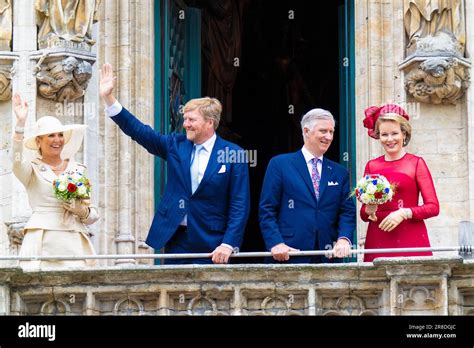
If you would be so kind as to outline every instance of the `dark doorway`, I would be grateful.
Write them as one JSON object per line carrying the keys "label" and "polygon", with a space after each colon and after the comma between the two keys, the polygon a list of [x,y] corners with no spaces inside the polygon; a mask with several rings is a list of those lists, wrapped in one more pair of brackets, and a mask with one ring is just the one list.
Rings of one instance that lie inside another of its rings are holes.
{"label": "dark doorway", "polygon": [[[269,159],[278,154],[296,151],[302,147],[303,142],[299,123],[303,114],[313,108],[318,107],[330,110],[336,119],[337,125],[339,120],[338,35],[338,8],[344,1],[285,0],[250,0],[244,14],[241,39],[242,49],[237,76],[232,95],[232,121],[226,125],[237,138],[232,139],[245,149],[257,151],[257,166],[250,167],[251,203],[251,210],[241,251],[264,251],[265,247],[261,236],[258,219],[258,206],[261,187]],[[326,156],[332,160],[339,161],[340,155],[338,126],[336,126],[335,138]],[[236,262],[262,262],[261,258],[255,259],[240,259]]]}

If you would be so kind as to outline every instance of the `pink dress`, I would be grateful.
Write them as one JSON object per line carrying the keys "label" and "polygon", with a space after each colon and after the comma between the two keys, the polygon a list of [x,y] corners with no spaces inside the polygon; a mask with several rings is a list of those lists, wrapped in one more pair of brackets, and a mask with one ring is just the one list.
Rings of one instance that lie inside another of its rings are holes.
{"label": "pink dress", "polygon": [[[372,160],[367,163],[364,174],[380,174],[386,177],[391,183],[397,185],[392,201],[380,205],[376,213],[377,222],[370,221],[363,205],[360,211],[360,215],[363,221],[369,222],[366,238],[365,249],[386,248],[429,247],[430,243],[424,219],[439,215],[439,204],[431,175],[425,161],[421,157],[407,153],[401,159],[393,161],[386,161],[384,155]],[[403,221],[391,232],[382,231],[378,226],[388,214],[400,208],[410,208],[413,213],[412,218]],[[432,252],[419,252],[417,253],[390,253],[364,254],[364,261],[369,262],[378,257],[421,256],[431,256]],[[419,205],[419,198],[420,192],[423,199],[423,204]]]}

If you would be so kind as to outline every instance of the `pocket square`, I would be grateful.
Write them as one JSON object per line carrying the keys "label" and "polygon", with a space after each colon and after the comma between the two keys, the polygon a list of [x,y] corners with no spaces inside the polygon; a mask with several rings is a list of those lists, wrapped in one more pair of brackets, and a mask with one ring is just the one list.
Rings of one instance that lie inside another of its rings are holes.
{"label": "pocket square", "polygon": [[225,173],[226,171],[226,166],[224,165],[223,164],[218,172],[220,174],[221,173]]}
{"label": "pocket square", "polygon": [[328,184],[328,186],[335,186],[340,185],[338,184],[340,183],[336,182],[329,181]]}

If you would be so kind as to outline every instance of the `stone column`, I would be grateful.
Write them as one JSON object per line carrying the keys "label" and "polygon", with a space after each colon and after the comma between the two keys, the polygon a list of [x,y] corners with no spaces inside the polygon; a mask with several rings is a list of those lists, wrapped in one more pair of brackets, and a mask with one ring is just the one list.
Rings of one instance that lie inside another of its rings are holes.
{"label": "stone column", "polygon": [[[100,151],[99,171],[100,189],[99,202],[103,218],[100,231],[104,231],[99,243],[101,253],[130,253],[151,251],[142,243],[146,236],[153,217],[154,192],[153,173],[154,158],[120,131],[118,127],[104,115],[99,118],[99,132],[103,139],[103,147]],[[129,0],[103,2],[102,7],[99,34],[101,40],[99,50],[99,65],[109,61],[114,67],[114,72],[117,77],[116,95],[121,104],[143,122],[153,126],[154,120],[153,88],[154,70],[153,50],[154,44],[153,9],[154,3],[150,0],[137,2]],[[117,260],[117,264],[135,264],[137,260]],[[144,263],[153,262],[139,260]],[[101,111],[104,106],[102,102]]]}
{"label": "stone column", "polygon": [[[471,86],[466,93],[466,108],[464,117],[466,121],[467,145],[467,162],[468,176],[465,178],[468,190],[463,190],[468,196],[468,206],[470,214],[465,217],[474,223],[474,143],[474,121],[472,117],[474,114],[474,90]],[[465,5],[466,17],[466,31],[467,35],[466,50],[471,53],[474,48],[474,42],[468,38],[474,38],[474,5],[471,1],[467,1]],[[462,186],[466,188],[466,185]]]}
{"label": "stone column", "polygon": [[7,285],[3,284],[0,283],[0,315],[9,315],[10,313],[10,293],[9,288]]}
{"label": "stone column", "polygon": [[[0,161],[2,165],[0,172],[0,185],[1,189],[0,196],[0,250],[2,254],[10,253],[11,250],[7,236],[7,224],[14,225],[26,221],[32,213],[29,206],[25,189],[12,173],[10,153],[12,132],[16,119],[12,112],[11,100],[0,102],[0,133],[1,137],[0,148]],[[29,51],[36,49],[36,40],[32,39],[36,37],[36,30],[34,12],[34,8],[29,0],[17,0],[15,4],[13,14],[13,52],[0,52],[0,60],[4,63],[10,62],[9,64],[12,68],[12,94],[19,93],[29,103],[30,111],[26,127],[27,131],[35,121],[35,111],[36,85],[34,79],[29,72],[31,71],[31,64],[29,58]]]}

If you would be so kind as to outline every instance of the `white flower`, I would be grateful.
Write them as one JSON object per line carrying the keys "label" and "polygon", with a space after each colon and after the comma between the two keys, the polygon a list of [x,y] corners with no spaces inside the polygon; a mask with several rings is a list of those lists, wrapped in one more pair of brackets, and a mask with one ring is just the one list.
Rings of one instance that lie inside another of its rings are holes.
{"label": "white flower", "polygon": [[77,181],[78,180],[82,178],[82,176],[76,172],[72,175],[73,180]]}
{"label": "white flower", "polygon": [[360,196],[360,198],[362,202],[362,203],[366,204],[370,203],[370,196],[368,194],[364,193]]}
{"label": "white flower", "polygon": [[366,189],[366,193],[370,194],[374,194],[376,192],[377,188],[376,186],[371,183],[369,184],[368,184]]}
{"label": "white flower", "polygon": [[78,189],[78,193],[81,195],[85,195],[87,192],[87,190],[85,186],[83,185],[81,186],[79,186]]}

